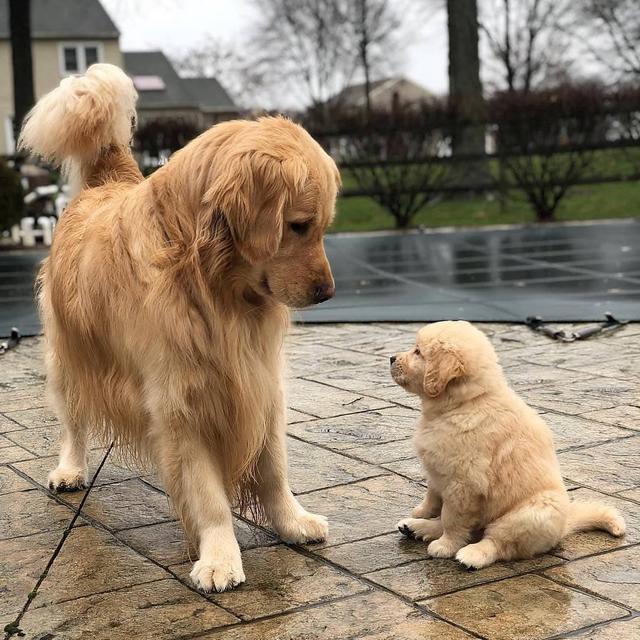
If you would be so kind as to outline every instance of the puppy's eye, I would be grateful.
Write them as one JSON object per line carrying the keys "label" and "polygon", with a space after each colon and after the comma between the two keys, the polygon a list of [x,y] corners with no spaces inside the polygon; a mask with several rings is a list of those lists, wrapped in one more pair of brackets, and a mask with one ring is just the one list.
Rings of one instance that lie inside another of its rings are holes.
{"label": "puppy's eye", "polygon": [[413,352],[415,355],[420,356],[421,354],[420,348],[416,346]]}
{"label": "puppy's eye", "polygon": [[311,227],[311,222],[295,222],[293,223],[289,223],[289,226],[292,231],[298,235],[305,235]]}

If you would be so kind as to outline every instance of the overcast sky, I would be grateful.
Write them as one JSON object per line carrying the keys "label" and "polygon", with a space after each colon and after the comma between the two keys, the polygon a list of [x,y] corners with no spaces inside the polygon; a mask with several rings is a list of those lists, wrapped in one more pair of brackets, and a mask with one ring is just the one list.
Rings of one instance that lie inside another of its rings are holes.
{"label": "overcast sky", "polygon": [[[170,54],[196,45],[211,36],[231,44],[242,41],[252,20],[253,8],[250,0],[135,0],[101,0],[121,31],[121,48],[125,51],[133,50],[160,49]],[[418,24],[411,24],[411,31],[404,41],[404,49],[399,56],[401,67],[398,71],[436,93],[446,93],[448,87],[447,72],[447,39],[445,15],[443,11],[428,13],[423,8]],[[429,3],[417,0],[422,7]]]}

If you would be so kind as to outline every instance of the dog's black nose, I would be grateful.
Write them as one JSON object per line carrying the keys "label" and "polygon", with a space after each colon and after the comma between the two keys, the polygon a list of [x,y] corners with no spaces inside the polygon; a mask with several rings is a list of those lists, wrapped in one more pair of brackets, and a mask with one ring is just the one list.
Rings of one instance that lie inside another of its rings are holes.
{"label": "dog's black nose", "polygon": [[321,303],[330,299],[335,296],[335,288],[333,284],[324,283],[315,287],[313,296],[315,304]]}
{"label": "dog's black nose", "polygon": [[392,366],[393,364],[396,360],[397,356],[396,357],[395,355],[390,357],[390,362]]}

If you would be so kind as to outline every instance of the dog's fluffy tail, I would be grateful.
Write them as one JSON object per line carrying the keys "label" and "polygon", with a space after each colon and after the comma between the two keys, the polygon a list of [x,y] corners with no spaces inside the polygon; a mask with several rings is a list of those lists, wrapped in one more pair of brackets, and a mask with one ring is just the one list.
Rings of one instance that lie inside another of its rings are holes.
{"label": "dog's fluffy tail", "polygon": [[565,536],[575,532],[594,530],[601,530],[606,531],[617,537],[623,536],[626,528],[624,519],[616,509],[600,502],[593,502],[578,501],[570,503],[567,522],[564,534]]}
{"label": "dog's fluffy tail", "polygon": [[[41,98],[26,118],[19,141],[19,147],[62,167],[66,174],[70,176],[76,189],[89,182],[94,186],[108,179],[118,179],[111,162],[105,162],[105,154],[114,149],[126,150],[126,155],[130,156],[128,148],[135,119],[135,106],[137,94],[130,78],[118,67],[108,64],[95,64],[90,67],[85,75],[65,78],[58,87]],[[98,170],[104,174],[103,178],[94,174]]]}

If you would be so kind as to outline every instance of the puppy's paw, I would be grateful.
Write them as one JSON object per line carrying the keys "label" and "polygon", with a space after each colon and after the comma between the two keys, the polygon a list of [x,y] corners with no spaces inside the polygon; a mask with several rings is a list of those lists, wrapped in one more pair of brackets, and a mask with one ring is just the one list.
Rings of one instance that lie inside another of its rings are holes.
{"label": "puppy's paw", "polygon": [[481,543],[474,543],[466,546],[459,550],[455,556],[456,560],[468,569],[473,570],[480,569],[489,566],[495,562],[495,555],[494,550]]}
{"label": "puppy's paw", "polygon": [[207,593],[212,591],[221,592],[229,590],[245,582],[245,575],[243,571],[241,560],[239,554],[237,558],[199,560],[194,563],[190,576],[193,583],[200,590]]}
{"label": "puppy's paw", "polygon": [[83,469],[62,467],[58,467],[48,475],[48,485],[50,490],[56,492],[68,492],[85,489],[88,483],[87,474],[87,470]]}
{"label": "puppy's paw", "polygon": [[613,535],[617,537],[621,537],[625,535],[626,527],[625,522],[623,518],[620,514],[616,514],[609,524],[609,532]]}
{"label": "puppy's paw", "polygon": [[274,527],[282,540],[289,543],[300,544],[307,544],[321,542],[327,539],[328,533],[328,521],[326,517],[310,513],[303,510],[294,516],[278,522],[274,523]]}
{"label": "puppy's paw", "polygon": [[443,536],[431,542],[427,547],[427,551],[430,556],[436,558],[450,558],[454,557],[459,548],[459,545],[455,545],[451,540]]}
{"label": "puppy's paw", "polygon": [[442,528],[440,518],[429,519],[411,518],[405,518],[397,523],[398,530],[404,535],[409,538],[426,541],[434,540],[442,535]]}

